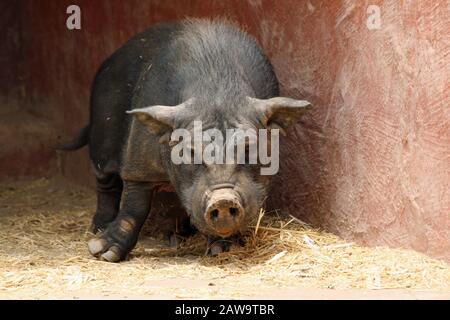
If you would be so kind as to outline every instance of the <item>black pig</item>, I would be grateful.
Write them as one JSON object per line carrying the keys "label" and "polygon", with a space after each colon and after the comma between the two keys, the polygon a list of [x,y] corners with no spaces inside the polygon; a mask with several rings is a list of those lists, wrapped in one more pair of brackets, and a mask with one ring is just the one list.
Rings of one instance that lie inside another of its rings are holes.
{"label": "black pig", "polygon": [[204,129],[216,128],[222,132],[230,128],[248,129],[281,128],[294,124],[309,107],[309,102],[279,97],[278,83],[272,67],[254,39],[229,22],[191,19],[180,22],[156,25],[133,37],[102,64],[94,80],[91,97],[90,123],[73,142],[66,145],[64,149],[73,150],[89,145],[91,163],[97,180],[98,205],[91,228],[98,234],[87,244],[92,255],[113,262],[123,260],[136,244],[140,230],[150,210],[153,191],[168,183],[174,188],[193,225],[212,239],[226,239],[238,235],[258,212],[266,196],[270,177],[259,174],[260,164],[176,164],[171,161],[171,150],[175,147],[170,135],[174,129],[192,130],[194,120],[201,121]]}

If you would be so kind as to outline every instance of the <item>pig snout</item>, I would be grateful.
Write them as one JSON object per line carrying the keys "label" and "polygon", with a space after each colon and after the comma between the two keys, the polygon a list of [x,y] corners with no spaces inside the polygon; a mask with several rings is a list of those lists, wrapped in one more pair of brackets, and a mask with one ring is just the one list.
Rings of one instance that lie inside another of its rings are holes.
{"label": "pig snout", "polygon": [[209,195],[206,204],[206,208],[204,216],[207,224],[219,235],[223,237],[228,237],[239,231],[244,215],[244,211],[241,198],[233,189],[225,188],[212,191]]}

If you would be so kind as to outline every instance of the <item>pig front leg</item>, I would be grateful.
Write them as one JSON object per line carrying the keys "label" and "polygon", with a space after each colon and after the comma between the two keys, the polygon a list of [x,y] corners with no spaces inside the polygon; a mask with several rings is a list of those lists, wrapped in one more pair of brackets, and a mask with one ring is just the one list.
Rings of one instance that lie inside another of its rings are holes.
{"label": "pig front leg", "polygon": [[110,262],[118,262],[125,259],[129,253],[136,245],[139,233],[149,213],[151,202],[151,194],[155,184],[143,182],[124,181],[123,204],[117,216],[107,227],[104,231],[98,233],[96,238],[92,239],[88,242],[88,247],[91,254],[103,260]]}

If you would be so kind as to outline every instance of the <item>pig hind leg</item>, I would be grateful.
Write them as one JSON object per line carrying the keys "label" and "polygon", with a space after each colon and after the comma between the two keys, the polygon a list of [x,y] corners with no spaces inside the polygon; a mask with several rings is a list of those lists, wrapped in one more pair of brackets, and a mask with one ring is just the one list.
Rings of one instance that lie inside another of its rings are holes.
{"label": "pig hind leg", "polygon": [[109,223],[113,221],[116,218],[120,208],[121,197],[123,186],[122,180],[118,174],[110,174],[99,178],[99,177],[96,178],[97,200],[97,209],[92,222],[91,229],[93,234],[106,229]]}

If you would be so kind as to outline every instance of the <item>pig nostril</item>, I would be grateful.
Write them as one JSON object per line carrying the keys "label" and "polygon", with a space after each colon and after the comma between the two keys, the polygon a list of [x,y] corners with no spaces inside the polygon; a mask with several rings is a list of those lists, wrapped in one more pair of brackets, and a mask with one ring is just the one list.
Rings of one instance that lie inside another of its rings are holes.
{"label": "pig nostril", "polygon": [[229,207],[229,211],[231,215],[231,216],[236,217],[238,214],[238,209],[233,207],[231,207],[230,209]]}
{"label": "pig nostril", "polygon": [[212,220],[216,220],[218,217],[219,213],[217,209],[215,209],[211,211],[210,216]]}

